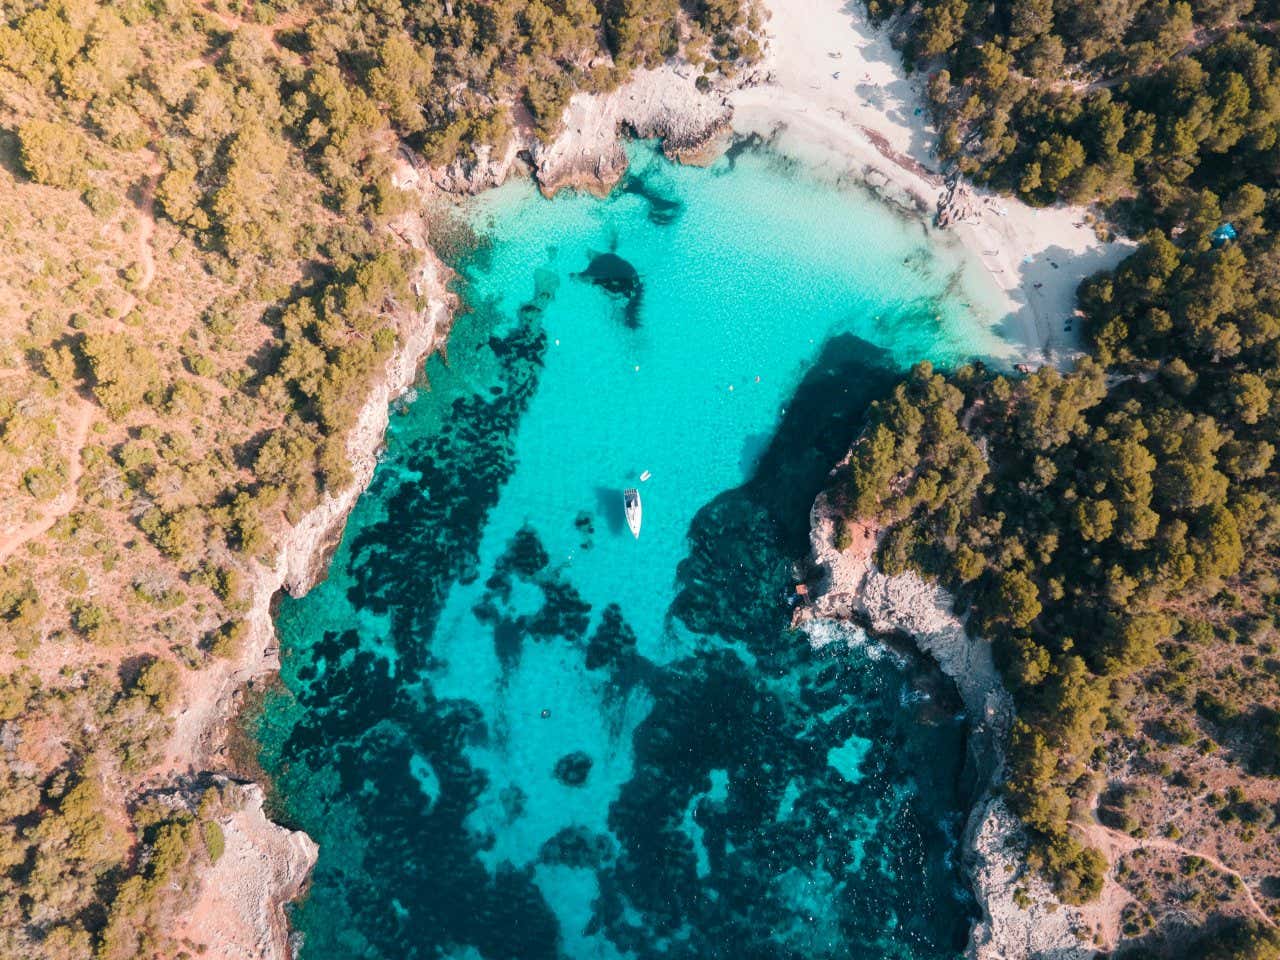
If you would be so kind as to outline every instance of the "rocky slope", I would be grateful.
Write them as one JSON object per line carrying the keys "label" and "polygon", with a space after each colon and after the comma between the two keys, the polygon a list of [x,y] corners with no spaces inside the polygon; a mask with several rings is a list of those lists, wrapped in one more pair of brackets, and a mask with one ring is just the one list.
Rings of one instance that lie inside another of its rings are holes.
{"label": "rocky slope", "polygon": [[1098,922],[1091,910],[1059,905],[1046,884],[1025,866],[1026,840],[1019,822],[996,792],[1003,775],[1004,752],[1013,718],[1013,703],[1002,685],[989,644],[968,634],[946,591],[912,573],[889,577],[874,567],[873,557],[878,537],[876,529],[860,524],[846,550],[835,547],[837,510],[828,492],[817,498],[811,513],[812,572],[809,604],[797,611],[796,625],[825,620],[851,621],[879,634],[907,634],[956,683],[970,720],[968,766],[975,795],[963,838],[963,863],[983,917],[973,927],[966,956],[972,960],[1088,960],[1096,951],[1089,939]]}

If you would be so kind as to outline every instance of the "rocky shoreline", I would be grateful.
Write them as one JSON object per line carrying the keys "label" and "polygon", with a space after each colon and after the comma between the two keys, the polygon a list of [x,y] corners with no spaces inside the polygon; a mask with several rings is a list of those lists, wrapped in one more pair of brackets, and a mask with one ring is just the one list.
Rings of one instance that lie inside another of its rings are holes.
{"label": "rocky shoreline", "polygon": [[1096,946],[1087,940],[1096,923],[1090,910],[1060,905],[1045,882],[1026,867],[1026,839],[1022,826],[998,794],[1015,710],[994,662],[990,645],[968,633],[963,622],[952,612],[953,600],[945,590],[911,573],[889,577],[875,567],[873,558],[880,531],[862,523],[844,550],[835,546],[839,510],[830,491],[819,495],[811,511],[810,602],[797,610],[793,625],[802,629],[806,623],[829,621],[853,623],[877,635],[907,636],[919,651],[933,658],[959,690],[969,721],[966,774],[974,793],[962,838],[962,864],[982,916],[971,930],[967,960],[1088,960],[1096,954]]}
{"label": "rocky shoreline", "polygon": [[[227,749],[228,733],[249,688],[278,674],[280,662],[273,617],[273,603],[281,591],[300,597],[323,578],[354,504],[371,481],[389,420],[391,404],[413,385],[423,359],[445,340],[456,299],[446,288],[449,272],[430,247],[425,210],[403,214],[390,227],[420,259],[410,284],[419,304],[404,305],[398,314],[398,345],[362,407],[346,444],[354,482],[335,496],[328,496],[282,535],[274,564],[259,564],[252,579],[247,641],[238,661],[213,665],[176,722],[168,753],[171,767],[198,779],[236,766]],[[206,945],[205,957],[286,960],[293,955],[284,907],[303,892],[318,853],[317,845],[303,831],[292,831],[271,822],[263,811],[263,790],[258,784],[235,784],[244,802],[223,824],[228,853],[201,877],[200,890],[190,912],[204,921],[189,931],[189,938]],[[396,170],[396,186],[423,195],[424,205],[433,188],[406,156]]]}
{"label": "rocky shoreline", "polygon": [[[420,259],[411,284],[423,307],[400,311],[397,347],[363,405],[346,446],[354,481],[336,496],[329,496],[284,533],[273,565],[258,565],[252,585],[245,653],[234,663],[214,665],[178,719],[168,753],[171,768],[198,779],[235,766],[227,751],[228,732],[248,690],[279,673],[280,663],[272,609],[281,590],[299,598],[322,580],[351,510],[372,479],[394,401],[412,386],[423,358],[444,342],[457,300],[447,289],[448,270],[431,248],[424,209],[400,216],[390,227]],[[627,169],[625,137],[659,138],[668,157],[686,163],[705,163],[718,156],[730,130],[731,112],[723,91],[698,92],[691,74],[667,66],[639,72],[632,80],[606,96],[575,95],[566,114],[564,134],[545,145],[525,129],[500,156],[483,155],[474,163],[429,171],[405,151],[397,164],[396,185],[427,200],[437,193],[474,194],[500,184],[513,175],[531,174],[546,196],[568,187],[606,196]],[[222,824],[232,856],[206,871],[190,914],[203,920],[188,936],[206,947],[204,956],[224,960],[288,960],[293,954],[284,907],[302,894],[319,850],[308,835],[272,823],[263,811],[261,786],[238,784],[245,798],[241,809]]]}
{"label": "rocky shoreline", "polygon": [[503,152],[481,147],[475,160],[457,162],[431,172],[436,186],[449,193],[473,194],[499,185],[515,174],[529,174],[548,198],[564,188],[577,189],[605,197],[625,174],[628,164],[625,146],[626,136],[660,140],[666,157],[683,163],[704,164],[717,158],[731,129],[732,109],[728,97],[729,88],[723,84],[698,91],[691,67],[670,65],[640,70],[626,83],[606,94],[574,94],[563,117],[564,131],[549,143],[539,139],[526,116]]}

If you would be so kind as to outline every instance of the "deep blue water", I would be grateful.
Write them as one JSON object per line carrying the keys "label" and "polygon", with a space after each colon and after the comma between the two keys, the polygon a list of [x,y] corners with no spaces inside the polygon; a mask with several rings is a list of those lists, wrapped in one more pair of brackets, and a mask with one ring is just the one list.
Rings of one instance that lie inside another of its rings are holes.
{"label": "deep blue water", "polygon": [[[293,913],[306,960],[357,958],[943,958],[960,954],[972,912],[953,860],[965,800],[959,789],[965,727],[953,692],[930,665],[847,636],[819,648],[789,629],[789,595],[807,546],[808,508],[872,402],[916,358],[946,363],[999,350],[951,263],[922,234],[862,195],[819,182],[767,150],[738,151],[707,171],[672,166],[637,144],[631,176],[607,202],[568,194],[547,202],[519,183],[477,199],[466,213],[484,241],[458,265],[470,311],[457,321],[445,356],[432,357],[418,399],[392,420],[386,456],[350,521],[327,582],[279,611],[284,687],[269,697],[259,721],[262,752],[286,818],[321,842],[312,891]],[[622,488],[640,487],[646,518],[638,541],[624,528]]]}

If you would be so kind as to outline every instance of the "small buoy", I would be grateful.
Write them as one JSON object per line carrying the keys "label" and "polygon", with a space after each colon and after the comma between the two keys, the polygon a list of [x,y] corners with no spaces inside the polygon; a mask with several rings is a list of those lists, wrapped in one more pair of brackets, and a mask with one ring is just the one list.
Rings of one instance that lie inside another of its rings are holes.
{"label": "small buoy", "polygon": [[758,383],[761,382],[761,377],[757,374],[754,379],[754,382]]}
{"label": "small buoy", "polygon": [[558,338],[554,340],[554,345],[559,346],[561,342]]}
{"label": "small buoy", "polygon": [[635,372],[639,372],[640,368],[640,366],[636,364],[634,368]]}
{"label": "small buoy", "polygon": [[548,708],[543,708],[540,714],[541,718],[546,719],[551,716],[551,712]]}
{"label": "small buoy", "polygon": [[732,384],[728,386],[728,389],[731,393],[734,389],[734,386]]}

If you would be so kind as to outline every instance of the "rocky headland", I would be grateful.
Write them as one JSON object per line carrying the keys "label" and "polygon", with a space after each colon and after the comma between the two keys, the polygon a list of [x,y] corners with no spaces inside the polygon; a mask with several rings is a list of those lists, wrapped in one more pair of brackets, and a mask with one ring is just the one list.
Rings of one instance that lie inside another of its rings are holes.
{"label": "rocky headland", "polygon": [[233,782],[224,777],[213,777],[209,782],[218,788],[227,811],[213,821],[219,826],[222,848],[211,867],[204,872],[195,902],[182,915],[185,938],[209,945],[205,955],[248,960],[291,956],[285,905],[303,892],[318,854],[318,847],[307,834],[277,825],[264,812],[264,793],[258,784]]}
{"label": "rocky headland", "polygon": [[849,546],[837,547],[837,528],[842,513],[831,490],[818,496],[811,511],[811,548],[808,603],[797,609],[794,626],[803,630],[830,621],[854,624],[874,635],[907,637],[921,652],[933,658],[956,685],[965,706],[969,727],[966,778],[972,789],[971,805],[962,839],[962,863],[982,916],[972,930],[966,956],[970,960],[1089,960],[1098,948],[1092,939],[1100,921],[1097,907],[1081,908],[1061,905],[1045,882],[1026,866],[1027,841],[1021,825],[999,794],[1007,743],[1014,716],[1013,702],[1002,683],[988,643],[971,635],[953,611],[953,600],[946,590],[911,573],[888,577],[874,565],[874,556],[880,533],[872,524],[856,524],[844,539]]}
{"label": "rocky headland", "polygon": [[549,142],[538,137],[527,116],[518,117],[517,131],[503,150],[482,146],[473,158],[432,171],[435,184],[449,193],[474,193],[499,185],[513,175],[529,173],[547,197],[567,187],[605,196],[625,173],[628,165],[624,138],[659,139],[668,158],[687,163],[705,163],[717,157],[730,131],[732,112],[728,90],[747,79],[698,88],[692,66],[669,64],[653,69],[638,70],[630,80],[607,94],[575,94],[564,113],[562,132]]}

